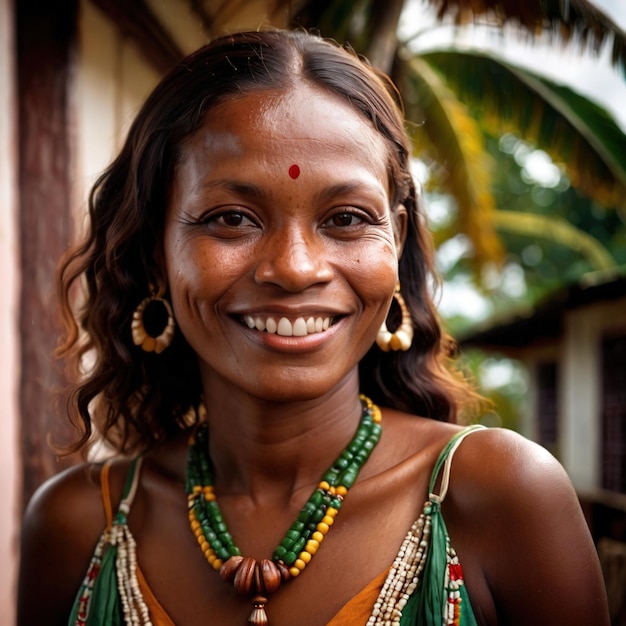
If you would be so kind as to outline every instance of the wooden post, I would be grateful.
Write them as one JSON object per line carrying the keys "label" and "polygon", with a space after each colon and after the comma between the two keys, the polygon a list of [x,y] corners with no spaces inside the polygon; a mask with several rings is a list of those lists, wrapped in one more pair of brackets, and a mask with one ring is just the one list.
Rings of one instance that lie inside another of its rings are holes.
{"label": "wooden post", "polygon": [[21,420],[21,450],[23,462],[22,505],[26,503],[37,486],[59,469],[56,458],[47,441],[61,434],[57,425],[61,423],[55,410],[54,396],[63,385],[63,378],[52,357],[59,330],[55,317],[54,280],[56,263],[72,238],[71,180],[72,176],[71,88],[77,34],[78,0],[30,0],[15,3],[16,18],[17,50],[19,170],[18,174],[19,214],[18,220],[22,288],[19,305],[21,360],[21,377],[19,393]]}

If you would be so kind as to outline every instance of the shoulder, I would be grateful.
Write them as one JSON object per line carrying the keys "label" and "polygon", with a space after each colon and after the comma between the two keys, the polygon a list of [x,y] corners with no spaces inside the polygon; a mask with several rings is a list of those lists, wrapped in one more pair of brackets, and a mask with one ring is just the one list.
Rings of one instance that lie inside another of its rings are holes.
{"label": "shoulder", "polygon": [[[509,488],[512,482],[531,492],[549,490],[560,491],[559,486],[569,486],[569,480],[560,463],[544,448],[513,431],[501,428],[477,428],[465,438],[454,453],[451,472],[453,483],[462,494],[489,497],[493,497],[500,492],[506,496],[511,494]],[[393,458],[397,463],[406,459],[425,458],[425,465],[434,468],[435,461],[453,439],[462,434],[468,428],[452,423],[423,418],[389,409],[384,409],[383,434],[387,447],[393,450]]]}
{"label": "shoulder", "polygon": [[[87,463],[69,468],[48,480],[34,493],[26,509],[24,517],[24,537],[45,529],[47,535],[52,538],[67,535],[72,537],[74,542],[80,542],[105,526],[105,516],[102,492],[101,477],[103,465],[99,463]],[[111,491],[111,501],[114,507],[119,500],[122,485],[129,467],[129,461],[111,461],[110,477],[108,481]]]}
{"label": "shoulder", "polygon": [[[75,595],[86,571],[95,546],[106,524],[100,481],[101,464],[85,464],[65,470],[42,485],[31,498],[24,515],[21,539],[18,599],[18,613],[20,626],[39,623],[60,624],[66,622]],[[114,506],[118,500],[128,463],[121,463],[114,466],[111,473],[111,487]],[[32,597],[37,597],[37,603],[32,602]]]}
{"label": "shoulder", "polygon": [[82,514],[90,502],[100,497],[100,474],[101,466],[97,464],[85,464],[70,468],[52,477],[37,489],[28,504],[25,515],[25,523],[27,527],[53,523],[55,527],[58,524],[71,523],[72,516],[67,514],[76,506],[80,506]]}
{"label": "shoulder", "polygon": [[513,431],[502,428],[487,428],[477,430],[464,441],[455,454],[452,471],[469,479],[466,488],[488,486],[492,489],[507,489],[512,481],[523,489],[535,492],[547,489],[551,490],[557,485],[569,485],[569,479],[559,462],[546,449]]}
{"label": "shoulder", "polygon": [[525,528],[548,513],[552,521],[558,523],[559,519],[582,519],[577,496],[569,478],[561,464],[549,452],[539,445],[510,430],[498,428],[490,428],[476,431],[466,438],[455,452],[451,467],[449,499],[451,508],[461,513],[466,523],[474,523],[484,528],[488,524],[505,526],[523,521]]}
{"label": "shoulder", "polygon": [[456,451],[451,467],[450,488],[443,510],[453,544],[457,549],[469,582],[470,593],[485,615],[491,615],[508,624],[546,623],[605,624],[606,601],[596,552],[575,491],[563,467],[547,450],[514,432],[504,429],[486,429],[470,435]]}

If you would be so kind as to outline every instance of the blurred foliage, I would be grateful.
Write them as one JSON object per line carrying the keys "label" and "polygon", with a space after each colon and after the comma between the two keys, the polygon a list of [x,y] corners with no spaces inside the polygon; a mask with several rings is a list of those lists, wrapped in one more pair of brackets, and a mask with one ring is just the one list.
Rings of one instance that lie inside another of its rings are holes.
{"label": "blurred foliage", "polygon": [[502,427],[520,431],[524,415],[527,411],[528,374],[523,364],[518,361],[499,355],[489,354],[473,349],[464,352],[462,356],[462,365],[469,375],[482,395],[492,404],[492,410],[486,412],[479,417],[477,422],[489,427]]}
{"label": "blurred foliage", "polygon": [[[510,135],[504,135],[498,143],[494,138],[489,140],[490,151],[498,154],[499,166],[495,174],[493,190],[497,205],[509,211],[549,217],[554,220],[562,219],[575,228],[586,238],[590,238],[605,252],[615,265],[626,265],[626,222],[624,214],[609,209],[583,195],[571,185],[567,175],[563,172],[547,184],[532,178],[526,165],[536,152],[531,145]],[[573,243],[566,244],[560,242],[545,232],[539,232],[531,236],[503,231],[502,236],[507,253],[507,261],[517,263],[523,268],[530,301],[534,302],[546,293],[564,284],[574,284],[586,273],[600,269],[592,257],[587,255]]]}
{"label": "blurred foliage", "polygon": [[[547,295],[565,285],[576,283],[587,274],[613,266],[619,270],[626,266],[626,219],[624,214],[607,208],[585,196],[572,186],[567,175],[545,152],[511,134],[505,134],[500,138],[486,137],[486,150],[499,165],[494,173],[492,191],[496,206],[496,215],[510,215],[521,222],[528,218],[536,219],[538,226],[527,229],[501,228],[500,235],[505,250],[504,272],[485,272],[481,281],[488,286],[491,317],[497,318],[510,311],[530,310]],[[450,284],[464,280],[468,283],[473,272],[472,249],[451,262],[439,264],[444,280]],[[476,321],[469,316],[452,315],[446,320],[454,335],[463,335]],[[435,234],[450,227],[445,212],[430,224]],[[551,232],[550,226],[562,224],[565,232],[563,236]],[[513,291],[507,281],[507,274],[515,279],[516,285]],[[447,209],[453,215],[455,208],[452,202]]]}

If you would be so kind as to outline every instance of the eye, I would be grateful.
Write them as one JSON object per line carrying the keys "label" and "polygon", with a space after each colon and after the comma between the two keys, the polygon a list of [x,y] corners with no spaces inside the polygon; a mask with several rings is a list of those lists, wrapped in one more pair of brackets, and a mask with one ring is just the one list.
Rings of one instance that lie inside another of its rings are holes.
{"label": "eye", "polygon": [[250,236],[251,234],[259,232],[260,225],[254,214],[244,208],[237,206],[223,206],[218,207],[195,219],[187,222],[190,226],[201,229],[211,236],[222,239],[237,239]]}
{"label": "eye", "polygon": [[234,210],[226,211],[216,215],[211,216],[209,220],[206,220],[210,223],[212,222],[220,226],[224,226],[232,228],[256,226],[242,211]]}
{"label": "eye", "polygon": [[364,222],[364,217],[361,215],[354,212],[346,211],[341,211],[333,215],[323,224],[328,227],[337,227],[342,228],[360,225]]}

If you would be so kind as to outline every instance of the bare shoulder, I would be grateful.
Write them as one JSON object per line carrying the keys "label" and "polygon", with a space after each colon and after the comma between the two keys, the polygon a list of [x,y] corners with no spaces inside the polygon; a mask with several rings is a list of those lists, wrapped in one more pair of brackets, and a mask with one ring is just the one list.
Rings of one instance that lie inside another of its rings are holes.
{"label": "bare shoulder", "polygon": [[[465,525],[484,528],[490,525],[493,532],[501,530],[503,542],[510,540],[510,528],[518,528],[519,546],[524,539],[532,543],[535,539],[531,532],[525,534],[522,529],[533,529],[545,533],[548,521],[552,527],[560,526],[563,533],[588,538],[588,532],[574,487],[560,462],[543,447],[510,430],[498,428],[492,428],[477,431],[467,438],[457,450],[452,461],[449,498],[450,508],[462,515]],[[500,535],[496,533],[490,539],[497,540]]]}
{"label": "bare shoulder", "polygon": [[[106,524],[100,482],[101,465],[85,464],[68,469],[43,484],[34,494],[25,511],[21,539],[19,584],[18,593],[18,626],[29,626],[33,624],[66,624],[73,601],[86,571],[95,546]],[[122,468],[118,467],[112,478],[113,502],[117,498]]]}
{"label": "bare shoulder", "polygon": [[[456,454],[453,465],[455,473],[466,478],[465,489],[486,491],[488,496],[511,498],[521,496],[525,493],[531,494],[534,499],[544,497],[557,497],[573,493],[569,479],[561,464],[546,449],[511,430],[500,428],[488,428],[476,432],[465,440]],[[518,488],[517,493],[512,493],[510,488],[513,483]]]}
{"label": "bare shoulder", "polygon": [[83,527],[79,520],[85,520],[85,515],[99,517],[99,521],[103,521],[102,501],[100,493],[100,466],[95,464],[85,464],[70,468],[51,478],[37,489],[30,501],[25,512],[24,523],[25,531],[34,531],[38,528],[44,526],[48,531],[65,532],[74,526]]}
{"label": "bare shoulder", "polygon": [[[560,463],[544,448],[513,431],[501,428],[483,428],[476,430],[464,440],[454,454],[451,473],[452,477],[451,490],[458,491],[456,495],[474,503],[479,498],[484,504],[487,500],[504,505],[510,500],[512,504],[525,493],[534,499],[543,496],[557,498],[574,494],[568,477]],[[435,460],[453,438],[467,430],[466,426],[424,418],[385,408],[383,435],[396,461],[419,456],[425,457],[427,466],[434,467]],[[518,491],[510,490],[513,483]]]}
{"label": "bare shoulder", "polygon": [[503,429],[488,429],[474,433],[464,441],[453,458],[448,497],[444,503],[444,514],[451,538],[463,563],[473,604],[477,605],[485,623],[511,624],[608,624],[606,597],[595,549],[574,488],[563,467],[547,450],[514,432]]}

